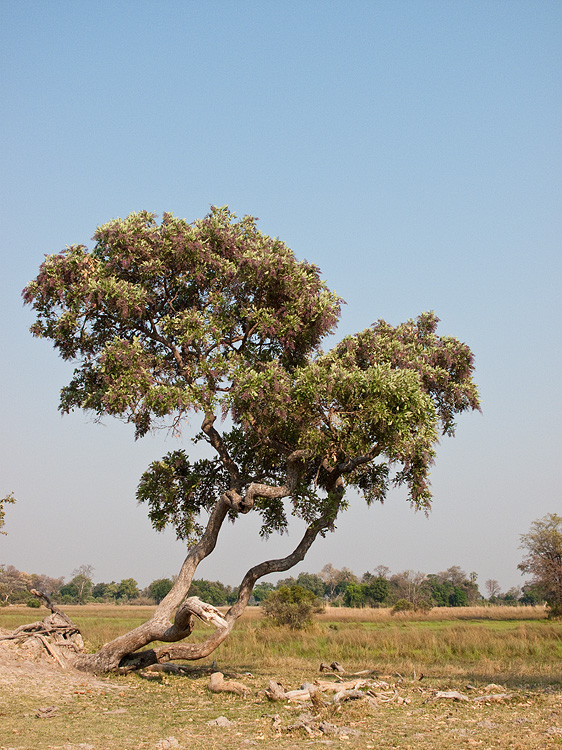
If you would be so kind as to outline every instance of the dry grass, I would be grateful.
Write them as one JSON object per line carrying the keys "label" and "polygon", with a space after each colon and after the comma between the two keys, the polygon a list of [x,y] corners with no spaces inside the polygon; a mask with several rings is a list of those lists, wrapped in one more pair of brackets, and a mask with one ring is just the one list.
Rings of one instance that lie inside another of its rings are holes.
{"label": "dry grass", "polygon": [[391,608],[349,608],[327,607],[325,613],[317,618],[321,621],[323,620],[341,622],[380,622],[395,621],[403,619],[410,621],[491,620],[544,620],[546,616],[545,606],[472,606],[470,607],[437,607],[427,612],[411,612],[392,614]]}
{"label": "dry grass", "polygon": [[[528,608],[468,608],[464,610],[435,611],[425,616],[391,616],[387,610],[328,609],[309,631],[297,633],[264,625],[257,609],[249,609],[228,640],[206,662],[217,659],[221,671],[237,675],[252,691],[248,701],[236,696],[210,694],[206,687],[209,676],[194,672],[192,678],[170,677],[151,683],[134,676],[109,678],[110,691],[90,688],[56,692],[48,700],[59,709],[50,719],[36,719],[37,708],[45,705],[45,696],[32,686],[18,693],[17,703],[0,693],[0,748],[77,750],[89,746],[95,750],[154,749],[161,738],[176,737],[180,748],[204,747],[209,750],[227,747],[232,750],[261,747],[265,750],[293,750],[310,747],[363,749],[442,750],[508,748],[515,750],[548,750],[562,747],[562,623],[547,622],[542,611]],[[325,708],[321,718],[342,729],[340,737],[288,729],[307,708],[269,703],[261,693],[270,678],[280,679],[289,689],[317,678],[320,661],[338,660],[349,671],[369,669],[396,685],[396,692],[409,703],[394,702],[374,708],[362,700]],[[82,628],[91,648],[145,620],[150,608],[86,606],[66,609]],[[499,703],[428,701],[437,689],[467,691],[467,682],[476,688],[470,695],[482,693],[489,682],[500,684],[496,692],[511,691],[513,698]],[[43,611],[9,608],[0,610],[0,627],[11,627],[45,616]],[[206,722],[222,714],[234,723],[227,730],[209,726]],[[200,639],[207,632],[203,625],[193,634]],[[279,714],[279,728],[273,727],[272,715]]]}

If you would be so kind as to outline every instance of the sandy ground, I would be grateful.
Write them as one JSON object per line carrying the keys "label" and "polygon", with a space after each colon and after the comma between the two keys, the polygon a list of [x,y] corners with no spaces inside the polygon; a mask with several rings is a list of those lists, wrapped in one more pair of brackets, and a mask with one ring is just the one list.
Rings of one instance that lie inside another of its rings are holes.
{"label": "sandy ground", "polygon": [[[79,688],[94,687],[110,690],[115,687],[109,682],[70,668],[62,669],[48,653],[42,643],[36,638],[31,638],[22,643],[14,640],[0,641],[0,692],[10,691],[13,696],[19,693],[33,693],[38,697],[51,697],[55,694],[58,696],[71,693]],[[9,631],[0,630],[0,637],[9,635]]]}

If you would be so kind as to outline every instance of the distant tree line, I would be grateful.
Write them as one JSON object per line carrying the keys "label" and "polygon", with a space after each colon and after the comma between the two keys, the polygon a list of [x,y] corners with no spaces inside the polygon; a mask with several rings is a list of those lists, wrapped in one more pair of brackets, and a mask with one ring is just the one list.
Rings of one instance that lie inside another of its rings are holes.
{"label": "distant tree line", "polygon": [[[532,583],[502,593],[497,581],[490,579],[486,581],[486,598],[479,591],[476,573],[467,574],[458,566],[453,566],[442,572],[427,574],[410,570],[392,574],[387,566],[379,566],[359,577],[346,567],[339,569],[328,563],[317,573],[301,572],[298,576],[282,579],[275,583],[264,581],[255,586],[251,603],[260,605],[274,592],[284,587],[299,586],[327,604],[344,607],[390,607],[419,610],[445,606],[458,607],[488,603],[493,605],[538,604],[544,601],[540,587]],[[129,578],[116,581],[94,583],[92,565],[82,565],[73,572],[70,580],[23,572],[10,565],[0,565],[0,605],[25,604],[32,606],[38,601],[30,593],[31,588],[42,590],[57,603],[68,604],[107,603],[157,605],[172,588],[175,578],[163,578],[152,581],[145,589],[140,589],[135,579]],[[194,579],[188,594],[216,606],[225,606],[235,602],[238,595],[237,589],[217,581]]]}

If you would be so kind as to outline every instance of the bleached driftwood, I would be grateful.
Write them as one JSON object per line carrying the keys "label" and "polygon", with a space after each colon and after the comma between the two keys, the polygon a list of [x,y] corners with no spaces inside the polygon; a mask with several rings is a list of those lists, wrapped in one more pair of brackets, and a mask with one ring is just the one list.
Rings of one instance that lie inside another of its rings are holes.
{"label": "bleached driftwood", "polygon": [[216,672],[211,675],[208,687],[210,691],[214,693],[225,692],[229,692],[244,696],[250,692],[249,688],[241,683],[231,680],[224,680],[224,675],[220,672]]}
{"label": "bleached driftwood", "polygon": [[271,701],[285,700],[286,692],[282,685],[278,682],[273,680],[270,680],[266,689],[265,692],[266,697]]}
{"label": "bleached driftwood", "polygon": [[10,640],[25,641],[33,638],[39,641],[51,657],[63,668],[67,667],[70,656],[83,652],[84,648],[84,643],[78,628],[63,611],[53,604],[47,594],[31,588],[31,593],[41,600],[51,613],[41,621],[35,622],[18,627],[11,634],[1,637],[0,640]]}

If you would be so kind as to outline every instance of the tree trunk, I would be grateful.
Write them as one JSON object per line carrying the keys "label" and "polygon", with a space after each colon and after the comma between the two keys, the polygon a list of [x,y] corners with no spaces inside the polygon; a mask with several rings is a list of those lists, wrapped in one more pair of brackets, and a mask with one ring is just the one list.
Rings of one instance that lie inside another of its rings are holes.
{"label": "tree trunk", "polygon": [[[99,673],[113,671],[119,668],[124,658],[154,641],[175,642],[187,637],[192,633],[194,615],[206,620],[208,613],[194,602],[195,597],[185,599],[190,587],[195,572],[200,562],[214,550],[222,524],[231,506],[228,496],[222,495],[213,509],[205,530],[199,542],[190,549],[172,589],[160,603],[149,620],[131,631],[106,644],[95,654],[82,654],[75,659],[74,664],[78,669]],[[151,663],[155,663],[157,659],[151,660],[149,651],[142,658],[144,666]],[[174,622],[170,620],[175,609]]]}
{"label": "tree trunk", "polygon": [[[318,534],[330,526],[327,518],[321,517],[309,525],[297,547],[285,558],[265,561],[255,566],[247,572],[241,584],[238,599],[223,617],[216,609],[194,597],[185,598],[177,609],[173,625],[169,617],[178,600],[187,593],[197,565],[214,547],[219,530],[228,508],[225,503],[218,503],[214,510],[200,543],[190,550],[175,585],[147,622],[104,646],[95,654],[77,656],[73,661],[74,666],[82,670],[98,673],[113,671],[118,669],[135,670],[155,664],[176,660],[197,660],[207,657],[225,640],[247,605],[256,581],[265,575],[288,570],[302,560]],[[204,642],[193,644],[179,643],[191,634],[195,616],[216,626],[214,631]],[[142,651],[138,651],[153,641],[164,641],[166,645]]]}
{"label": "tree trunk", "polygon": [[[228,512],[234,507],[244,514],[253,508],[254,496],[264,494],[283,496],[290,494],[297,472],[292,472],[291,480],[286,486],[274,488],[263,485],[251,485],[243,498],[233,489],[221,496],[212,510],[205,530],[199,542],[190,549],[172,589],[160,603],[149,620],[131,631],[106,644],[95,654],[77,654],[68,657],[74,667],[84,671],[99,673],[114,671],[119,669],[132,670],[174,660],[197,660],[207,657],[223,642],[246,607],[257,579],[269,574],[286,571],[304,559],[305,555],[319,533],[331,528],[343,494],[343,487],[338,477],[334,483],[324,514],[310,523],[297,547],[284,558],[262,562],[249,570],[241,583],[238,599],[223,617],[218,610],[194,597],[186,598],[195,572],[200,562],[214,550],[220,530]],[[192,633],[195,617],[216,626],[214,632],[202,643],[190,644],[180,643]],[[158,641],[167,645],[141,651],[146,645]],[[59,613],[74,627],[63,613]],[[295,452],[295,461],[301,457]]]}

